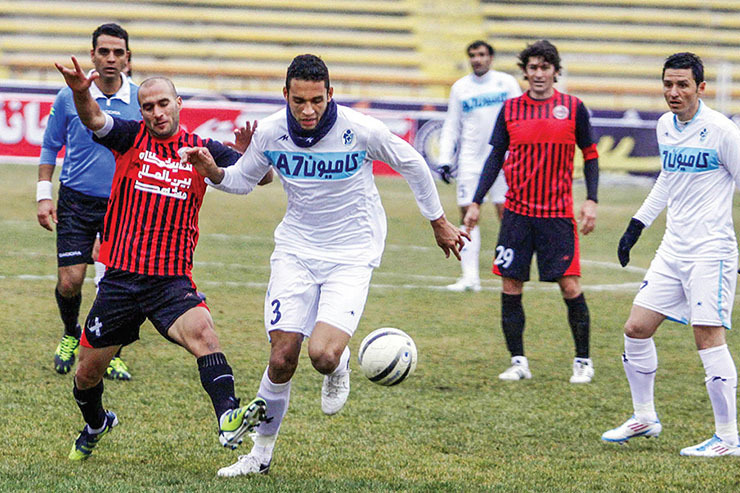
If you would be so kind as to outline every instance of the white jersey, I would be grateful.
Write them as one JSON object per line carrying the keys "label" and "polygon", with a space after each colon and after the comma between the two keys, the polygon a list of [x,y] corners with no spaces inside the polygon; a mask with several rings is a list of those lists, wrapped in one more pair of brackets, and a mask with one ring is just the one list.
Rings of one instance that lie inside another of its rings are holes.
{"label": "white jersey", "polygon": [[410,185],[422,214],[430,220],[442,217],[443,210],[431,173],[422,156],[409,144],[393,134],[378,120],[343,106],[337,106],[337,121],[326,135],[314,146],[303,148],[296,146],[289,136],[285,109],[259,121],[259,127],[245,153],[234,165],[227,168],[222,182],[214,187],[232,193],[249,193],[272,166],[280,177],[288,200],[285,216],[274,232],[275,251],[342,264],[378,266],[383,252],[387,228],[385,215],[373,177],[373,160],[384,161],[401,174]]}
{"label": "white jersey", "polygon": [[666,230],[658,252],[677,259],[694,260],[728,259],[737,256],[737,246],[732,217],[732,203],[735,184],[740,185],[740,130],[731,120],[700,102],[700,107],[693,119],[682,127],[671,111],[661,116],[656,129],[662,163],[662,168],[657,180],[648,196],[634,217],[648,227],[667,205],[667,221]]}
{"label": "white jersey", "polygon": [[522,91],[515,78],[506,73],[490,70],[480,78],[472,73],[456,81],[451,89],[447,113],[440,137],[439,164],[453,164],[456,147],[457,150],[458,177],[475,176],[481,173],[484,163],[492,148],[489,143],[498,114],[505,100],[522,95]]}

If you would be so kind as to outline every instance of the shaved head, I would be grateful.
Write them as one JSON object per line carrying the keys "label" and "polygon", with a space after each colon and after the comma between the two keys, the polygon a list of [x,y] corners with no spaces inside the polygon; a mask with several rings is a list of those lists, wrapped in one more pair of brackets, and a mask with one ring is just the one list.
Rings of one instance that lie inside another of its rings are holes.
{"label": "shaved head", "polygon": [[[139,86],[140,91],[158,83],[163,83],[169,87],[171,95],[173,98],[177,97],[177,92],[173,82],[169,79],[165,77],[159,76],[156,76],[145,79]],[[139,96],[139,102],[141,105],[141,99]]]}

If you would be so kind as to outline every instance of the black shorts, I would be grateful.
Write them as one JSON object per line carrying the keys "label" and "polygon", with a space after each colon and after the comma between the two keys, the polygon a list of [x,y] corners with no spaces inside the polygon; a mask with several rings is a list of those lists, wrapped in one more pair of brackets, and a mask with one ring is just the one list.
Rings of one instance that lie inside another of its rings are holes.
{"label": "black shorts", "polygon": [[102,232],[108,199],[90,196],[61,185],[59,191],[59,195],[57,207],[57,253],[58,267],[82,264],[93,264],[92,253],[96,235]]}
{"label": "black shorts", "polygon": [[174,342],[167,334],[169,328],[180,316],[195,306],[207,307],[205,303],[199,296],[195,285],[189,276],[153,276],[133,273],[116,269],[108,269],[98,285],[98,293],[88,315],[81,340],[81,345],[98,348],[132,343],[139,338],[139,328],[148,317],[160,334],[169,340]]}
{"label": "black shorts", "polygon": [[502,219],[493,267],[493,274],[522,281],[529,281],[532,256],[536,253],[540,281],[553,282],[564,276],[580,276],[579,246],[576,221],[572,218],[543,218],[520,215],[506,209]]}

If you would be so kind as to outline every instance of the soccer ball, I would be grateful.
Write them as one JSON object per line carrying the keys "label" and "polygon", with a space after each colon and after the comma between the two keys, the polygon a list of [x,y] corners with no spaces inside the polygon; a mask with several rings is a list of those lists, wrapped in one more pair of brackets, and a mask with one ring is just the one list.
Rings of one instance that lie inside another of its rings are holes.
{"label": "soccer ball", "polygon": [[358,357],[360,366],[365,376],[371,381],[379,385],[390,386],[400,383],[413,373],[417,363],[417,350],[414,342],[411,337],[400,329],[392,328],[379,328],[367,335],[361,343]]}

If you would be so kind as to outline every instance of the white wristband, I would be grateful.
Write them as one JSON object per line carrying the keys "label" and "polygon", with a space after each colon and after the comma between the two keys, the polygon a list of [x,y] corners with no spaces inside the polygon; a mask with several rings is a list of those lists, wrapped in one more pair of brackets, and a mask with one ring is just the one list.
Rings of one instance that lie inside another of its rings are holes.
{"label": "white wristband", "polygon": [[51,181],[43,180],[37,182],[37,187],[36,196],[37,202],[43,200],[52,200],[52,195],[53,185]]}

